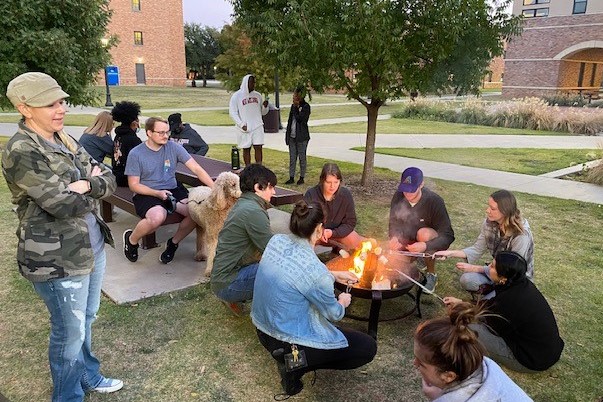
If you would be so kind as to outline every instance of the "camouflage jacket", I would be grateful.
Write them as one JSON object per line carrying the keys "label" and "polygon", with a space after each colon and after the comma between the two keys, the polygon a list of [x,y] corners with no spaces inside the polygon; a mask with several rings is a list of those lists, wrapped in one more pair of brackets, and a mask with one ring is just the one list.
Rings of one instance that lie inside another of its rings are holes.
{"label": "camouflage jacket", "polygon": [[[18,131],[9,141],[2,155],[2,171],[12,195],[12,202],[17,205],[17,212],[19,223],[16,233],[18,237],[17,260],[21,274],[30,281],[41,282],[63,277],[89,274],[93,267],[93,255],[85,219],[86,213],[93,213],[98,221],[106,243],[114,245],[109,228],[96,213],[96,200],[112,194],[116,187],[115,177],[107,167],[94,161],[90,156],[79,144],[75,155],[52,148],[48,143],[20,122]],[[70,183],[81,179],[89,180],[91,191],[84,195],[72,191],[67,187]],[[102,175],[91,177],[90,173],[95,164],[101,168]]]}

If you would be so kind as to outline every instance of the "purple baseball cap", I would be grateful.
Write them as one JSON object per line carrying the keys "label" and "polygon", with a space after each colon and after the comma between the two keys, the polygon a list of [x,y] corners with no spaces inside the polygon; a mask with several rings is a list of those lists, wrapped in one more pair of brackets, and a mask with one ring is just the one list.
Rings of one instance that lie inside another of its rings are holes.
{"label": "purple baseball cap", "polygon": [[399,192],[414,193],[419,187],[423,181],[423,172],[419,168],[415,167],[409,167],[403,171],[398,189]]}

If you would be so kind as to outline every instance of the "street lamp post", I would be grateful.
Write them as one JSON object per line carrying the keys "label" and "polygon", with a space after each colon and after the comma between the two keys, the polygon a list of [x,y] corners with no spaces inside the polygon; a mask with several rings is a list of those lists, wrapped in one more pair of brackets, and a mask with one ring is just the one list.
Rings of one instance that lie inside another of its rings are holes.
{"label": "street lamp post", "polygon": [[[104,71],[104,75],[106,91],[106,98],[105,107],[112,107],[114,106],[111,99],[110,86],[109,87],[108,72],[106,67],[105,65]],[[103,48],[107,47],[109,43],[109,39],[105,38],[101,38],[101,44]]]}
{"label": "street lamp post", "polygon": [[110,88],[108,78],[108,72],[106,67],[104,70],[105,83],[106,89],[106,99],[105,106],[108,107],[112,107],[114,106],[112,102],[111,97]]}
{"label": "street lamp post", "polygon": [[279,94],[280,96],[279,83],[279,77],[278,70],[275,70],[275,75],[274,79],[275,87],[275,105],[278,111],[278,128],[279,130],[283,129],[282,122],[281,124],[280,105],[280,101]]}

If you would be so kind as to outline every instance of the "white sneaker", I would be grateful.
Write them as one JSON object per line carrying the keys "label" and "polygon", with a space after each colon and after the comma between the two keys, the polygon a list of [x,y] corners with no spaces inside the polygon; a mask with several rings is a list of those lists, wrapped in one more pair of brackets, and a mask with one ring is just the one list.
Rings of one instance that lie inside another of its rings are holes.
{"label": "white sneaker", "polygon": [[104,378],[96,387],[92,389],[93,392],[104,393],[111,393],[115,392],[119,390],[123,387],[124,383],[118,379]]}

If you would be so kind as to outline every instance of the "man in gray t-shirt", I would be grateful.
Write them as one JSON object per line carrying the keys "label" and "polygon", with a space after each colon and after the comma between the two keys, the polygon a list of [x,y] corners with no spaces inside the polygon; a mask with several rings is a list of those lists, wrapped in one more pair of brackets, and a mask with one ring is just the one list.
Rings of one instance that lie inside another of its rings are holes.
{"label": "man in gray t-shirt", "polygon": [[175,211],[184,216],[182,221],[173,237],[167,241],[166,248],[160,257],[160,261],[166,264],[172,261],[179,242],[191,232],[196,226],[195,222],[190,218],[187,203],[188,191],[176,181],[175,175],[177,164],[181,162],[196,175],[201,182],[209,187],[213,187],[213,181],[205,171],[189,154],[182,146],[169,140],[169,125],[165,119],[152,117],[146,120],[145,127],[148,139],[133,149],[128,155],[125,172],[128,178],[128,186],[135,194],[133,201],[137,214],[142,218],[133,230],[129,229],[123,233],[124,247],[124,253],[130,261],[135,262],[138,258],[138,241],[144,236],[155,231],[166,219],[168,212],[166,201],[172,197],[177,201]]}

